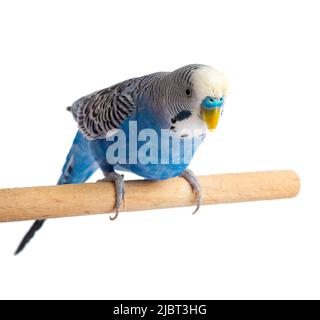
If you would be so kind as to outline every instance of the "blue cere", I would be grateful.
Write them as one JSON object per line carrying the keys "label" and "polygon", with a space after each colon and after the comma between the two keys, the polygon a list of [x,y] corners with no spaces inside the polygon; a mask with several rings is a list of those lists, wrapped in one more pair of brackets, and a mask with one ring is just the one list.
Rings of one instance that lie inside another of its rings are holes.
{"label": "blue cere", "polygon": [[224,102],[224,98],[223,97],[219,98],[212,97],[208,96],[202,102],[202,106],[208,109],[219,107],[221,107],[222,106]]}

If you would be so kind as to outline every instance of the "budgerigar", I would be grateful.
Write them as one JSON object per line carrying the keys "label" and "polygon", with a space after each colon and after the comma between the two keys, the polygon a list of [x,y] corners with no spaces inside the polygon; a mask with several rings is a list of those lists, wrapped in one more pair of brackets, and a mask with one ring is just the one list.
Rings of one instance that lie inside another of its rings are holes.
{"label": "budgerigar", "polygon": [[[116,193],[115,210],[116,214],[112,219],[116,218],[125,195],[125,186],[123,176],[115,171],[129,171],[147,179],[160,180],[181,176],[187,180],[195,193],[196,211],[198,210],[202,199],[200,186],[194,174],[187,168],[197,148],[204,139],[207,129],[211,130],[215,129],[222,111],[228,86],[226,78],[217,70],[209,66],[195,64],[182,67],[172,72],[160,72],[127,80],[107,88],[85,96],[74,102],[68,109],[78,124],[78,131],[71,147],[61,174],[57,184],[84,183],[99,167],[105,176],[101,181],[114,181]],[[20,252],[42,226],[45,220],[36,220],[17,248],[16,254]],[[160,137],[165,131],[170,137],[169,143],[163,143]],[[108,157],[108,153],[115,148],[116,142],[118,149],[113,158]],[[130,142],[130,136],[137,138],[135,143]],[[170,158],[163,159],[163,154],[167,154]],[[124,157],[119,162],[119,152]],[[150,145],[146,152],[146,144]],[[155,135],[157,139],[150,139]]]}

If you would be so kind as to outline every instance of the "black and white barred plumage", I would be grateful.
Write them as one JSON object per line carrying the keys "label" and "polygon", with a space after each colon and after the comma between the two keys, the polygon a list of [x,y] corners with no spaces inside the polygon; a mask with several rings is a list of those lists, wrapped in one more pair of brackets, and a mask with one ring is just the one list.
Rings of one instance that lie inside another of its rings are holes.
{"label": "black and white barred plumage", "polygon": [[192,77],[194,71],[204,67],[203,65],[189,65],[172,72],[164,72],[154,73],[146,76],[130,79],[102,90],[97,91],[81,98],[73,103],[70,109],[74,117],[78,123],[79,129],[86,138],[91,140],[105,137],[111,130],[119,128],[123,122],[137,111],[137,101],[141,95],[148,98],[152,106],[159,109],[159,112],[166,113],[169,118],[173,119],[182,111],[189,110],[193,110],[194,101],[193,90],[194,84]]}

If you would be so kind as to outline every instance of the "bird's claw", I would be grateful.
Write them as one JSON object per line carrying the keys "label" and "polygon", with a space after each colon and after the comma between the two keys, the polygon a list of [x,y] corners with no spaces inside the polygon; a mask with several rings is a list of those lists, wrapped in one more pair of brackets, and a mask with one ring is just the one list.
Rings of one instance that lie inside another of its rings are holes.
{"label": "bird's claw", "polygon": [[195,193],[195,197],[196,207],[193,213],[191,214],[195,214],[199,209],[201,205],[202,201],[202,196],[201,187],[199,182],[197,178],[194,174],[190,169],[186,169],[181,173],[180,177],[184,178],[189,183],[191,187],[193,192]]}
{"label": "bird's claw", "polygon": [[113,217],[109,217],[112,221],[116,220],[119,214],[120,208],[123,202],[124,202],[125,190],[124,176],[119,174],[115,172],[108,172],[110,173],[105,173],[105,177],[104,178],[97,181],[98,183],[107,182],[114,182],[115,186],[115,188],[116,198],[114,210],[115,208],[115,214]]}

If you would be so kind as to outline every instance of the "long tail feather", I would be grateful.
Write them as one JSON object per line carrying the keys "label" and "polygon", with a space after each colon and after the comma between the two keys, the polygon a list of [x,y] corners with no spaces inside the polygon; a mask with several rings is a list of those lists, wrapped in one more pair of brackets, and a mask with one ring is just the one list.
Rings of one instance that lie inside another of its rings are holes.
{"label": "long tail feather", "polygon": [[[81,183],[86,181],[97,169],[98,165],[93,158],[90,153],[88,140],[79,132],[78,132],[74,140],[62,170],[62,173],[58,181],[58,184],[62,184]],[[45,220],[36,220],[22,240],[17,249],[15,255],[19,254],[25,247],[28,243],[34,236],[37,231],[43,226]]]}
{"label": "long tail feather", "polygon": [[46,220],[36,220],[33,224],[29,230],[23,238],[18,247],[16,251],[15,250],[15,255],[19,254],[25,247],[28,243],[34,236],[37,231],[42,227],[45,221]]}

